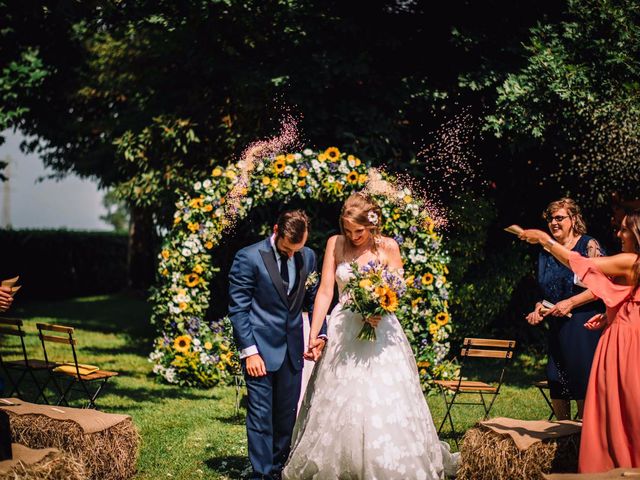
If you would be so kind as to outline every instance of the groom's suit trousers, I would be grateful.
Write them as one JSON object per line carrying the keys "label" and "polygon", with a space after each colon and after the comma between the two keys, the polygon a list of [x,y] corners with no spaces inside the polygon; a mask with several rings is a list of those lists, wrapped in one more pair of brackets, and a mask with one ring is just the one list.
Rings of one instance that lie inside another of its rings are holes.
{"label": "groom's suit trousers", "polygon": [[251,377],[245,372],[245,378],[248,392],[247,427],[249,458],[254,469],[255,478],[261,478],[268,475],[278,473],[282,470],[290,452],[291,439],[296,417],[298,400],[301,388],[302,371],[294,368],[286,355],[285,360],[277,371],[269,372],[264,377]]}

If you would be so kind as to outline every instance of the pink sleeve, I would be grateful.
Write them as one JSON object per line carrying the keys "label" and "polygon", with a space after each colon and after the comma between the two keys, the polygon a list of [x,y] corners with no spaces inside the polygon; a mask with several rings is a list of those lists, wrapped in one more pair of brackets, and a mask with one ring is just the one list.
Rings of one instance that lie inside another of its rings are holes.
{"label": "pink sleeve", "polygon": [[569,261],[571,269],[576,273],[578,277],[589,289],[595,296],[603,300],[607,307],[613,308],[625,300],[629,295],[632,287],[614,284],[608,277],[597,268],[592,259],[581,256],[578,252],[571,252],[569,255]]}

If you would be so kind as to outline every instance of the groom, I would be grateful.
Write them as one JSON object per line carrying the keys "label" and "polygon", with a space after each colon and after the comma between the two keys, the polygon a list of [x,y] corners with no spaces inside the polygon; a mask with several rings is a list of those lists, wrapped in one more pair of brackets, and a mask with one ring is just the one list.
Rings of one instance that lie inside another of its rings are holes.
{"label": "groom", "polygon": [[[318,284],[306,287],[308,274],[316,271],[317,263],[314,251],[304,246],[308,236],[309,222],[307,215],[301,209],[280,214],[269,238],[237,251],[229,276],[229,316],[232,323],[236,345],[239,350],[248,391],[247,430],[249,458],[253,468],[252,479],[279,479],[289,453],[301,385],[304,348],[302,314],[303,307],[311,314]],[[318,347],[318,355],[324,347],[323,340]]]}

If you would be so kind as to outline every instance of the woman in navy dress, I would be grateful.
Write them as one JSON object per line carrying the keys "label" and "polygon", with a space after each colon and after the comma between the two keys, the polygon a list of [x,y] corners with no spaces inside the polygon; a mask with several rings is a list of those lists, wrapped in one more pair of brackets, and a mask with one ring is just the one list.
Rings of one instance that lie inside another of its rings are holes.
{"label": "woman in navy dress", "polygon": [[[549,323],[547,376],[554,412],[558,420],[570,419],[570,400],[577,400],[578,417],[582,417],[585,396],[593,357],[601,332],[586,329],[584,325],[591,317],[604,311],[604,305],[588,290],[575,284],[573,272],[562,264],[547,252],[543,251],[539,256],[538,267],[538,282],[544,299],[556,306],[549,308],[543,307],[542,300],[537,303],[534,310],[527,317],[528,323],[535,325],[546,319]],[[603,252],[598,242],[592,237],[586,235],[586,226],[576,202],[569,198],[563,198],[549,204],[543,215],[555,240],[569,249],[577,252],[586,257],[602,256]]]}

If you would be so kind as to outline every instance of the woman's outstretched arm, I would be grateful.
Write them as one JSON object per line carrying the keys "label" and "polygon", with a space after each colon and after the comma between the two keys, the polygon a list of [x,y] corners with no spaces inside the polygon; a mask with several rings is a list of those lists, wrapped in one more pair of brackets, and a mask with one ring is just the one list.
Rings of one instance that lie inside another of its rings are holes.
{"label": "woman's outstretched arm", "polygon": [[[601,272],[610,277],[616,277],[623,276],[630,280],[633,274],[632,268],[637,256],[631,253],[622,253],[608,257],[596,257],[590,259],[593,263]],[[550,235],[540,230],[531,229],[525,230],[519,235],[519,238],[533,244],[540,244],[556,258],[565,265],[569,267],[569,258],[572,251],[552,239]]]}
{"label": "woman's outstretched arm", "polygon": [[[309,337],[309,353],[318,346],[323,340],[317,338],[320,331],[325,320],[333,298],[335,278],[336,261],[335,260],[335,247],[338,236],[334,235],[328,239],[324,255],[320,285],[317,292],[314,304],[312,319]],[[318,359],[314,355],[314,360]]]}

